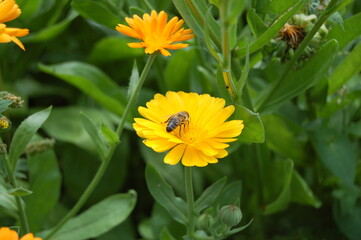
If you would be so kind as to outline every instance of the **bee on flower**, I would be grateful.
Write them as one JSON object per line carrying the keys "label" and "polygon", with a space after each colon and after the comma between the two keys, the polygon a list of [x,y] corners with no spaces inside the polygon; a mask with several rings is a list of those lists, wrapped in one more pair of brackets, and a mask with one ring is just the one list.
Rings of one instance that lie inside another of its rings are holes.
{"label": "bee on flower", "polygon": [[121,33],[128,36],[141,40],[141,42],[132,43],[128,43],[128,46],[132,48],[145,48],[145,53],[150,54],[158,51],[165,56],[169,56],[172,54],[166,49],[170,49],[172,50],[184,48],[188,46],[188,44],[182,43],[174,43],[191,39],[194,37],[191,29],[187,29],[181,28],[185,20],[178,20],[178,17],[174,17],[168,22],[168,15],[163,10],[158,14],[154,9],[149,16],[149,14],[144,14],[142,19],[138,15],[133,15],[133,18],[124,18],[129,25],[118,24],[115,29]]}
{"label": "bee on flower", "polygon": [[[235,107],[232,105],[225,107],[225,100],[221,98],[216,98],[206,94],[176,92],[168,91],[166,95],[156,94],[153,100],[146,103],[146,107],[139,107],[138,111],[145,118],[134,118],[135,122],[133,126],[139,136],[145,139],[144,144],[157,152],[163,152],[168,151],[164,159],[164,163],[174,165],[181,161],[184,166],[195,166],[202,167],[212,163],[217,163],[219,158],[227,157],[228,153],[225,149],[230,146],[228,143],[236,140],[236,137],[240,135],[244,127],[242,120],[237,120],[225,121],[235,112]],[[165,116],[171,116],[168,121],[164,121]],[[178,130],[176,128],[183,128]]]}

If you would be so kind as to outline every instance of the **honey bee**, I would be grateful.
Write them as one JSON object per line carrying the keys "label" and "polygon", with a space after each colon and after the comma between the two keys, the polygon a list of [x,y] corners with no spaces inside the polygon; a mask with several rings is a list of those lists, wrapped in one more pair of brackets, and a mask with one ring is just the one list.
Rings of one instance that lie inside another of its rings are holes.
{"label": "honey bee", "polygon": [[304,28],[306,26],[301,26],[293,25],[286,23],[282,29],[279,32],[281,35],[280,39],[285,41],[287,44],[289,46],[295,50],[302,41],[305,35]]}
{"label": "honey bee", "polygon": [[168,119],[165,123],[167,123],[166,127],[166,131],[168,132],[172,132],[173,131],[179,126],[181,132],[182,127],[189,123],[189,117],[190,119],[189,113],[185,111],[181,111],[170,116]]}

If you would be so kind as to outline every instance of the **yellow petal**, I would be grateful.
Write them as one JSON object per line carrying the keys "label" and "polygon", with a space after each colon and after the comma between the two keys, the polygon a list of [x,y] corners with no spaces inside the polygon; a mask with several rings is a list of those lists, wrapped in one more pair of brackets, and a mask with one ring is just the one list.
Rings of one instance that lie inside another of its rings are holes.
{"label": "yellow petal", "polygon": [[176,146],[168,152],[164,159],[164,162],[171,165],[174,165],[178,163],[182,157],[186,148],[186,145],[182,144],[180,144]]}

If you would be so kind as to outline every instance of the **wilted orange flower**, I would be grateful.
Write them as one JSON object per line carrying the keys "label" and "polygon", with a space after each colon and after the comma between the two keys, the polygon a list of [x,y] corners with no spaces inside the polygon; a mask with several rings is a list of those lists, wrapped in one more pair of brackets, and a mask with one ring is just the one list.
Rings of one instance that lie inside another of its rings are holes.
{"label": "wilted orange flower", "polygon": [[15,2],[14,0],[0,0],[0,43],[5,43],[12,42],[16,43],[21,49],[26,50],[21,42],[17,37],[21,37],[26,36],[29,32],[29,30],[27,29],[11,28],[7,28],[4,22],[7,22],[16,19],[21,13],[21,11],[19,7]]}
{"label": "wilted orange flower", "polygon": [[0,240],[42,240],[41,238],[35,237],[34,236],[32,233],[29,233],[25,235],[20,239],[19,238],[17,232],[8,228],[9,227],[3,227],[1,228],[0,229]]}
{"label": "wilted orange flower", "polygon": [[144,144],[157,152],[164,152],[169,150],[164,159],[165,163],[173,165],[181,161],[184,166],[195,166],[202,167],[208,165],[208,163],[217,163],[219,158],[225,158],[229,153],[224,149],[230,146],[227,143],[235,141],[237,136],[240,135],[244,126],[242,120],[237,120],[225,121],[231,116],[235,109],[233,105],[225,107],[225,99],[212,97],[207,94],[200,95],[196,93],[174,92],[170,91],[165,94],[167,95],[155,94],[154,99],[146,103],[147,108],[143,107],[138,108],[139,113],[145,118],[134,118],[135,122],[133,126],[139,136],[145,139]]}
{"label": "wilted orange flower", "polygon": [[142,40],[140,43],[129,43],[128,46],[132,48],[145,48],[145,53],[151,54],[159,50],[164,56],[170,56],[171,54],[165,49],[171,49],[173,50],[187,47],[189,44],[179,43],[173,44],[171,43],[192,39],[194,36],[191,29],[187,29],[181,28],[184,22],[183,20],[178,20],[178,17],[174,17],[167,23],[168,16],[163,10],[159,14],[154,10],[150,14],[143,14],[143,19],[136,15],[133,15],[133,18],[124,18],[130,27],[119,23],[116,27],[116,30],[125,35]]}

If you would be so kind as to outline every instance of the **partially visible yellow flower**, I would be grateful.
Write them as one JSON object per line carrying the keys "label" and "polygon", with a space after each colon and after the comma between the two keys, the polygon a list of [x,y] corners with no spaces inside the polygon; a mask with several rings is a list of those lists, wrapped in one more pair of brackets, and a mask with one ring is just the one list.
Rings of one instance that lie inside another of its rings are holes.
{"label": "partially visible yellow flower", "polygon": [[[0,240],[19,240],[19,237],[18,236],[17,232],[8,228],[9,227],[1,227],[0,230]],[[35,237],[34,236],[32,233],[25,234],[20,240],[43,240],[41,238]]]}
{"label": "partially visible yellow flower", "polygon": [[28,29],[11,28],[7,28],[7,26],[2,23],[7,22],[16,19],[21,13],[21,11],[19,7],[15,2],[14,0],[0,0],[0,43],[5,43],[12,42],[16,43],[21,49],[26,50],[21,42],[17,37],[22,37],[30,33]]}
{"label": "partially visible yellow flower", "polygon": [[[225,99],[212,97],[207,94],[200,95],[196,93],[174,92],[168,91],[166,95],[156,94],[153,99],[146,104],[147,108],[143,107],[138,108],[139,113],[145,118],[135,118],[135,122],[133,126],[139,136],[145,139],[144,144],[157,152],[164,152],[169,150],[164,159],[165,163],[173,165],[181,161],[184,166],[195,166],[202,167],[208,165],[208,163],[217,163],[219,158],[227,157],[228,153],[225,149],[230,146],[227,143],[235,141],[236,137],[240,135],[244,126],[242,120],[237,120],[225,121],[231,116],[235,109],[233,105],[225,107]],[[169,118],[180,112],[186,112],[189,117],[184,119],[167,131],[167,127],[170,123]]]}
{"label": "partially visible yellow flower", "polygon": [[6,117],[2,116],[1,118],[0,116],[0,129],[5,129],[9,128],[10,124],[8,119]]}
{"label": "partially visible yellow flower", "polygon": [[136,15],[133,15],[133,18],[124,18],[130,27],[119,23],[116,27],[116,30],[125,35],[139,39],[143,42],[137,43],[129,43],[128,46],[132,48],[145,48],[145,53],[151,54],[159,50],[164,56],[170,56],[171,54],[165,49],[171,49],[173,50],[187,47],[188,44],[181,43],[171,44],[173,43],[192,39],[194,36],[191,29],[187,29],[181,28],[184,22],[182,19],[178,21],[178,17],[174,17],[167,23],[168,16],[163,10],[159,14],[154,10],[150,14],[143,14],[143,19]]}

